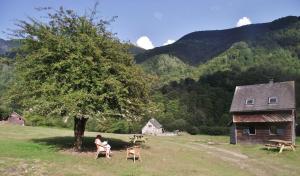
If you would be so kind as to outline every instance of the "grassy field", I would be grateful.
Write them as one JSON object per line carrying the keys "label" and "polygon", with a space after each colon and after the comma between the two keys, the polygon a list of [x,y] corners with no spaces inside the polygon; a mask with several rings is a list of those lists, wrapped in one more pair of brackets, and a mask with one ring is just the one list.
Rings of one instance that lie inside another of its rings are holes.
{"label": "grassy field", "polygon": [[[275,175],[281,176],[288,175],[300,175],[300,151],[284,151],[281,155],[276,151],[268,151],[263,149],[261,145],[229,145],[227,136],[213,136],[199,135],[193,136],[185,134],[175,137],[150,137],[142,150],[143,161],[134,163],[130,160],[125,159],[125,148],[128,143],[130,135],[111,134],[102,134],[109,142],[112,146],[113,152],[113,157],[109,159],[104,158],[94,159],[94,146],[93,142],[94,138],[97,133],[91,132],[86,132],[85,145],[85,152],[79,153],[72,152],[73,132],[70,130],[39,127],[25,127],[5,125],[0,125],[0,175],[6,176],[15,175],[53,175],[57,176],[80,175],[94,175],[112,176],[116,175],[125,176],[180,176],[182,175],[187,176],[234,175],[236,176],[241,175],[245,176],[250,175],[264,175],[262,176]],[[300,140],[298,137],[296,145],[300,146]]]}

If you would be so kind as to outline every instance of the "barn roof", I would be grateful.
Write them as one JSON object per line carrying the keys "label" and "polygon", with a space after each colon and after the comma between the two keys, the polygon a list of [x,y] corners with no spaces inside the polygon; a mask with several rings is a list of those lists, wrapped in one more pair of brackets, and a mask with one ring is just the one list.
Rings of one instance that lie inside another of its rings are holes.
{"label": "barn roof", "polygon": [[273,113],[265,113],[263,114],[257,114],[239,115],[234,115],[233,118],[233,123],[239,123],[244,122],[242,123],[253,122],[289,122],[293,119],[291,114],[287,113],[279,113],[281,114]]}
{"label": "barn roof", "polygon": [[[235,91],[230,110],[230,112],[242,112],[261,111],[284,110],[295,109],[295,81],[280,82],[274,83],[271,81],[270,83],[253,85],[239,86],[236,87]],[[278,101],[276,104],[269,104],[269,97],[277,97]],[[254,105],[246,105],[246,99],[254,99]]]}
{"label": "barn roof", "polygon": [[156,119],[152,118],[148,121],[152,123],[154,127],[158,128],[162,128],[162,126]]}

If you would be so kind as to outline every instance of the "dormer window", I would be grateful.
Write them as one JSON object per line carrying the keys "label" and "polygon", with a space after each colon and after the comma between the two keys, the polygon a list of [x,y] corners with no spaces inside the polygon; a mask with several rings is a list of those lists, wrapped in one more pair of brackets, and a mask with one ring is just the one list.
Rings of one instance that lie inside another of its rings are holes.
{"label": "dormer window", "polygon": [[248,105],[254,105],[254,99],[249,98],[247,99],[246,100],[245,104]]}
{"label": "dormer window", "polygon": [[269,97],[268,102],[268,104],[277,104],[278,102],[278,98],[276,97]]}

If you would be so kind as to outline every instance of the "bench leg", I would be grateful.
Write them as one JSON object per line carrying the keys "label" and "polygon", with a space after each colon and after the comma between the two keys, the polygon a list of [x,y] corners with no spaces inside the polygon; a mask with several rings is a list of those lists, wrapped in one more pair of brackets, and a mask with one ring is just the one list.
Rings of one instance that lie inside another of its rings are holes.
{"label": "bench leg", "polygon": [[285,146],[283,145],[281,145],[279,153],[283,153],[282,152]]}
{"label": "bench leg", "polygon": [[295,150],[295,148],[292,144],[291,147],[294,152]]}
{"label": "bench leg", "polygon": [[99,152],[96,152],[95,159],[97,159],[99,154]]}

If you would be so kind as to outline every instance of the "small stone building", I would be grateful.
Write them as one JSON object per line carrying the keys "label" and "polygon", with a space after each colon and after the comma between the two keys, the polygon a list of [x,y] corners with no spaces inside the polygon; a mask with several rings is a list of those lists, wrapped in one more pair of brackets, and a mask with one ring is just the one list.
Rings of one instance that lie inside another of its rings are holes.
{"label": "small stone building", "polygon": [[153,135],[158,135],[163,134],[163,130],[162,126],[156,119],[152,118],[151,118],[142,129],[142,134]]}
{"label": "small stone building", "polygon": [[293,81],[275,83],[271,80],[268,84],[263,84],[240,86],[236,87],[230,111],[233,116],[231,126],[232,124],[230,140],[230,143],[234,144],[241,143],[266,143],[272,139],[278,139],[288,141],[295,143],[295,122],[296,114],[295,110],[296,106],[295,99],[295,82]]}
{"label": "small stone building", "polygon": [[8,117],[7,122],[11,124],[21,125],[24,126],[25,124],[25,120],[22,116],[15,112],[14,112]]}

